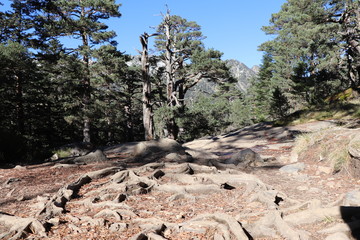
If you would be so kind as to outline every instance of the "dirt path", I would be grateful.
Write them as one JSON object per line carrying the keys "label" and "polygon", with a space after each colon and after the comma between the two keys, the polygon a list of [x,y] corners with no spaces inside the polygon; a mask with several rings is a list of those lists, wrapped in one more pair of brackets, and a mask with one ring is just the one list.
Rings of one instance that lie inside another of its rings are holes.
{"label": "dirt path", "polygon": [[[357,239],[360,211],[356,206],[360,203],[359,181],[342,174],[334,174],[326,162],[321,160],[317,152],[298,159],[292,152],[295,135],[334,127],[333,122],[317,122],[285,128],[273,126],[263,123],[221,136],[197,140],[183,145],[194,158],[191,163],[162,157],[156,161],[145,165],[130,161],[129,155],[138,144],[133,143],[115,146],[104,151],[113,159],[105,162],[82,165],[66,165],[18,167],[14,169],[0,169],[0,239],[132,239],[136,240],[149,239],[214,239],[218,240],[231,239],[325,239],[330,240]],[[249,147],[267,160],[263,165],[243,170],[232,167],[224,169],[208,166],[214,159],[220,162],[230,158],[234,153]]]}

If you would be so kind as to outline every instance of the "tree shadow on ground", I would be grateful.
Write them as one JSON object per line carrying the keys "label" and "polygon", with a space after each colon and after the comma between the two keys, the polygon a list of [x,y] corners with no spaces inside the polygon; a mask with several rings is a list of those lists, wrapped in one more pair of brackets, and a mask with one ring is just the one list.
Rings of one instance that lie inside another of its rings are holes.
{"label": "tree shadow on ground", "polygon": [[342,218],[344,221],[348,226],[351,232],[352,237],[357,240],[360,240],[360,207],[352,206],[341,206],[340,209],[341,214]]}

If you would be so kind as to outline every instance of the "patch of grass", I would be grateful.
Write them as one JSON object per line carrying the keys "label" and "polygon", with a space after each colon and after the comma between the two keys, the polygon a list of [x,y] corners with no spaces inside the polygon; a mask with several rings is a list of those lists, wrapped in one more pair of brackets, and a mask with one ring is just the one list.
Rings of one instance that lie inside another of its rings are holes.
{"label": "patch of grass", "polygon": [[325,216],[325,219],[324,217],[323,222],[328,223],[332,223],[336,221],[336,219],[334,217],[330,216]]}
{"label": "patch of grass", "polygon": [[298,136],[297,136],[295,145],[294,150],[295,152],[299,154],[300,153],[307,150],[309,147],[317,143],[322,142],[320,141],[324,138],[325,132],[326,131],[317,131],[319,132],[302,134]]}
{"label": "patch of grass", "polygon": [[57,154],[58,158],[63,158],[70,157],[71,155],[71,148],[65,148],[67,149],[62,149],[54,151],[53,154]]}
{"label": "patch of grass", "polygon": [[340,103],[328,105],[320,107],[312,107],[298,111],[276,122],[277,125],[295,125],[314,121],[329,120],[352,119],[356,119],[360,117],[360,102],[348,102],[346,103]]}
{"label": "patch of grass", "polygon": [[332,167],[334,172],[338,172],[348,167],[351,157],[348,152],[350,141],[354,136],[349,129],[348,133],[341,129],[326,129],[317,132],[299,135],[296,139],[294,149],[299,156],[303,155],[304,156],[312,158],[315,161],[321,160],[326,160],[328,165]]}
{"label": "patch of grass", "polygon": [[331,159],[334,171],[334,172],[338,172],[345,168],[348,164],[350,160],[350,156],[348,153],[347,148],[337,148],[337,149],[333,151],[329,154],[329,158]]}
{"label": "patch of grass", "polygon": [[297,136],[296,140],[296,144],[295,145],[294,150],[296,153],[300,153],[306,150],[310,144],[311,140],[311,138],[310,134],[302,134],[298,136]]}

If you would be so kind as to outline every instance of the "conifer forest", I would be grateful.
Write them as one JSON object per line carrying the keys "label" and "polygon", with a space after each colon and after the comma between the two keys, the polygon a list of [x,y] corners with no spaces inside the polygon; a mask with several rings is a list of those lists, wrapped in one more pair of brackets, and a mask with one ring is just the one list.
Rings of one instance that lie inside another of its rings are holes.
{"label": "conifer forest", "polygon": [[[53,148],[76,142],[85,142],[98,146],[168,137],[183,142],[232,130],[258,122],[284,119],[304,109],[322,107],[339,102],[349,94],[360,92],[360,2],[356,0],[288,0],[277,13],[273,13],[268,25],[261,28],[265,33],[273,36],[272,40],[262,43],[258,49],[263,52],[263,59],[256,77],[251,78],[249,87],[244,91],[236,87],[236,80],[229,70],[229,65],[222,58],[223,53],[204,44],[204,37],[201,27],[195,21],[175,15],[168,9],[159,9],[159,24],[150,32],[139,32],[138,44],[139,54],[135,56],[124,53],[114,39],[116,32],[109,30],[105,20],[122,17],[121,4],[114,0],[57,0],[12,0],[10,9],[5,11],[0,7],[0,165],[8,164],[40,162],[52,155]],[[211,93],[199,91],[194,94],[188,94],[205,81],[212,83],[215,90]],[[66,36],[79,42],[78,47],[68,46],[62,40]]]}

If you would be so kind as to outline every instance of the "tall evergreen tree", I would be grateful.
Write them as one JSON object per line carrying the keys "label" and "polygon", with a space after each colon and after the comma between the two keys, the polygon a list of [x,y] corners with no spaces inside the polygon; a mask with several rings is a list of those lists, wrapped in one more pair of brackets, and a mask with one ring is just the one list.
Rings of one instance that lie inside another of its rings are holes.
{"label": "tall evergreen tree", "polygon": [[[212,49],[206,50],[202,41],[206,38],[202,35],[201,28],[198,24],[192,21],[188,21],[180,16],[175,15],[171,15],[169,9],[163,17],[163,20],[157,28],[158,35],[154,45],[161,54],[161,58],[165,65],[166,87],[166,96],[167,100],[166,105],[173,113],[168,115],[166,126],[169,138],[176,139],[179,131],[175,117],[178,113],[182,114],[184,110],[184,100],[186,92],[202,80],[208,78],[216,79],[228,77],[228,70],[225,65],[220,59],[222,55],[220,52]],[[176,113],[177,110],[181,112]]]}
{"label": "tall evergreen tree", "polygon": [[137,128],[140,126],[141,116],[141,69],[136,67],[129,67],[128,63],[132,60],[131,56],[124,54],[119,51],[113,45],[105,45],[94,51],[94,57],[98,60],[93,64],[91,69],[94,89],[93,93],[96,97],[95,104],[92,115],[94,119],[94,125],[98,134],[97,141],[109,143],[124,141],[131,141],[143,139],[142,128]]}
{"label": "tall evergreen tree", "polygon": [[[297,98],[297,96],[305,96],[306,102],[313,103],[331,93],[334,88],[329,87],[329,84],[337,81],[340,77],[338,74],[338,67],[341,60],[341,39],[338,34],[340,29],[338,25],[328,20],[330,15],[328,7],[331,1],[323,0],[288,0],[282,7],[279,13],[273,14],[269,26],[262,28],[266,33],[277,35],[274,39],[261,45],[260,49],[272,55],[274,60],[273,79],[280,88],[278,89],[292,99],[293,106],[305,98]],[[295,87],[299,84],[309,87]],[[295,96],[289,92],[295,90]]]}
{"label": "tall evergreen tree", "polygon": [[327,1],[327,14],[323,21],[329,23],[334,24],[338,27],[339,31],[337,32],[338,36],[338,43],[341,48],[341,54],[345,54],[345,58],[341,65],[346,69],[347,77],[350,86],[354,88],[358,88],[360,83],[360,2],[357,0],[344,0],[340,1]]}
{"label": "tall evergreen tree", "polygon": [[82,94],[83,116],[83,142],[91,142],[90,125],[91,120],[90,118],[91,90],[90,65],[94,46],[108,42],[116,44],[112,39],[116,36],[114,31],[107,31],[108,27],[105,23],[100,21],[108,19],[111,17],[120,17],[121,15],[119,11],[120,4],[116,4],[114,0],[83,0],[79,1],[73,0],[64,0],[59,1],[55,1],[46,6],[45,10],[49,12],[43,17],[47,17],[48,22],[47,26],[50,33],[56,36],[70,36],[81,41],[78,48],[74,50],[80,54],[84,65],[82,77],[80,84]]}
{"label": "tall evergreen tree", "polygon": [[248,90],[247,99],[250,103],[253,114],[253,119],[260,121],[269,119],[270,115],[270,110],[272,95],[276,86],[276,85],[273,81],[273,59],[271,53],[264,53],[263,57],[259,72],[256,77],[253,78],[251,84],[250,88]]}

